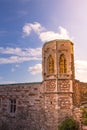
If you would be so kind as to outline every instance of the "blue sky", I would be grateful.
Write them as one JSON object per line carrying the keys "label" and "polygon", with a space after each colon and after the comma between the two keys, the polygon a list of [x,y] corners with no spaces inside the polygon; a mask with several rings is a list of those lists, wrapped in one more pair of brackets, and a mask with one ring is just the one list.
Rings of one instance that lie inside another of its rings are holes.
{"label": "blue sky", "polygon": [[86,41],[87,33],[87,14],[86,16],[87,8],[87,0],[0,0],[0,84],[18,83],[27,82],[35,82],[42,81],[41,67],[42,53],[42,47],[45,42],[50,40],[57,39],[68,39],[73,40],[75,53],[74,52],[75,60],[75,73],[76,79],[80,80],[81,81],[87,82],[87,45]]}

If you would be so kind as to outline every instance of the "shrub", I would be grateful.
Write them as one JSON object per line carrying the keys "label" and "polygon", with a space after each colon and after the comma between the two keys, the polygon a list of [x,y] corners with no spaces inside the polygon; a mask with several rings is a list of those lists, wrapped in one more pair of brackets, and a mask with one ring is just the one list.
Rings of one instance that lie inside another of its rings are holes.
{"label": "shrub", "polygon": [[82,112],[82,118],[81,116],[82,124],[87,125],[87,108],[81,108]]}
{"label": "shrub", "polygon": [[78,127],[75,121],[71,118],[68,118],[66,119],[62,122],[58,128],[58,130],[78,130]]}

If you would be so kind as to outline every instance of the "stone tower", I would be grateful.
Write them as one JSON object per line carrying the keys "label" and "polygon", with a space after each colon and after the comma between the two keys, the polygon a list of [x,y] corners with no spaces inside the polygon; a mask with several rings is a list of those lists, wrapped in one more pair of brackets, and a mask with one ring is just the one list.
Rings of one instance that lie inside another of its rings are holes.
{"label": "stone tower", "polygon": [[[43,77],[44,89],[45,111],[47,120],[47,124],[46,124],[49,129],[50,127],[50,130],[56,130],[56,128],[59,122],[67,116],[71,116],[72,115],[73,103],[73,90],[74,72],[74,63],[73,44],[71,41],[67,40],[53,40],[55,41],[51,41],[44,44],[42,51],[42,61],[43,73],[42,71]],[[54,126],[53,124],[54,122]]]}

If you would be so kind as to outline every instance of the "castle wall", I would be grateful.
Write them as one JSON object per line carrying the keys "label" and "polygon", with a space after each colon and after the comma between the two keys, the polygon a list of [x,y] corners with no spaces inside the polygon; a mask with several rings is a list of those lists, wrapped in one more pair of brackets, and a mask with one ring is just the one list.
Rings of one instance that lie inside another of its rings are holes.
{"label": "castle wall", "polygon": [[74,75],[74,58],[73,43],[68,40],[53,40],[55,41],[48,42],[43,46],[42,53],[42,68],[43,82],[41,83],[27,83],[4,85],[0,85],[0,127],[3,120],[4,122],[10,125],[10,130],[57,130],[59,124],[67,117],[73,117],[81,126],[81,107],[87,107],[87,83],[83,83],[77,80],[75,80]]}
{"label": "castle wall", "polygon": [[[44,125],[44,102],[43,93],[42,95],[43,90],[42,83],[28,83],[30,84],[26,83],[28,84],[18,84],[14,85],[16,84],[10,85],[0,85],[0,120],[4,120],[2,119],[9,121],[9,122],[12,127],[13,124],[13,127],[14,128],[20,125],[20,122],[23,127],[27,122],[28,128],[28,130],[32,130],[36,128],[38,130],[40,130]],[[10,101],[15,99],[16,101],[16,111],[11,112],[11,103]],[[23,122],[22,116],[23,118],[24,116],[26,121],[25,120],[24,124],[22,123],[21,122]],[[12,122],[12,121],[15,122],[16,122],[14,127],[13,123]],[[20,121],[17,119],[20,117],[21,115],[21,117]],[[28,117],[25,117],[26,115]],[[11,129],[13,130],[15,129],[13,129]]]}
{"label": "castle wall", "polygon": [[86,104],[87,102],[87,83],[81,82],[77,80],[74,80],[73,91],[74,89],[73,99],[74,97],[74,104],[75,106],[79,106],[83,104]]}
{"label": "castle wall", "polygon": [[80,82],[80,88],[81,94],[80,92],[81,96],[80,94],[81,100],[81,102],[82,104],[87,103],[87,83],[84,83]]}
{"label": "castle wall", "polygon": [[73,89],[74,93],[73,94],[73,105],[78,106],[80,105],[81,101],[81,89],[80,82],[78,80],[74,80]]}

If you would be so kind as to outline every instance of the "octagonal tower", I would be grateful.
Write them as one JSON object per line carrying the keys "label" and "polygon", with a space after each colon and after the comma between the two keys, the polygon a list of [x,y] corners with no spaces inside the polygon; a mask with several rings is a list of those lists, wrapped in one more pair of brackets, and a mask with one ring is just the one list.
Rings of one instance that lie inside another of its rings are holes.
{"label": "octagonal tower", "polygon": [[[54,40],[49,42],[48,42],[44,44],[42,51],[42,65],[43,69],[42,74],[43,75],[44,87],[45,103],[45,107],[46,115],[48,119],[48,124],[46,125],[50,126],[51,122],[54,120],[56,121],[55,124],[61,121],[64,117],[72,115],[73,97],[73,89],[74,71],[74,57],[73,44],[71,41],[67,40]],[[52,126],[51,125],[51,129],[53,130],[56,128],[52,128]]]}

